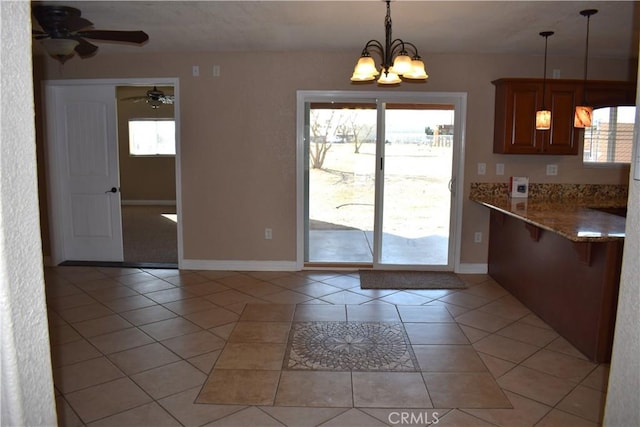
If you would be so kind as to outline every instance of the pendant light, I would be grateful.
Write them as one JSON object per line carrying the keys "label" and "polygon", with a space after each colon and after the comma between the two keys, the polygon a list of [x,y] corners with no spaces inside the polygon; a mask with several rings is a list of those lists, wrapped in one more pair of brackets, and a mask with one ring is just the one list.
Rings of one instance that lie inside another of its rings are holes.
{"label": "pendant light", "polygon": [[555,33],[552,31],[546,31],[538,33],[545,38],[544,68],[543,78],[542,101],[542,109],[536,112],[536,130],[549,130],[551,123],[551,111],[547,110],[545,102],[546,92],[546,78],[547,56],[547,49],[548,37]]}
{"label": "pendant light", "polygon": [[583,88],[583,96],[582,105],[576,106],[574,118],[574,127],[581,128],[590,127],[592,123],[592,116],[593,108],[587,105],[586,96],[587,69],[588,63],[589,33],[590,17],[599,11],[595,9],[588,9],[580,11],[580,15],[587,17],[586,47],[585,48],[584,73]]}

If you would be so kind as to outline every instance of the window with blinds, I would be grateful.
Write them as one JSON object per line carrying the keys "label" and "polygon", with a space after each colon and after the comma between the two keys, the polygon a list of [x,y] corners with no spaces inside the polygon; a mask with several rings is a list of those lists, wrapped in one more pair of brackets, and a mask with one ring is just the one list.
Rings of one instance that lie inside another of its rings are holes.
{"label": "window with blinds", "polygon": [[594,109],[593,114],[592,126],[584,129],[584,139],[583,162],[587,164],[602,164],[631,163],[632,154],[636,107],[625,106]]}

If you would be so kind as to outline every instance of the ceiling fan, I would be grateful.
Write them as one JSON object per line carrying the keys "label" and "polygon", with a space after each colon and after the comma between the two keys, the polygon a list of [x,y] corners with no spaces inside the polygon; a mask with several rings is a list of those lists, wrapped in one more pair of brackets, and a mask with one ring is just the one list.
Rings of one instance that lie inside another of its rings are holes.
{"label": "ceiling fan", "polygon": [[92,30],[93,23],[81,17],[81,11],[72,7],[57,5],[38,5],[33,8],[33,14],[42,30],[34,29],[33,33],[35,40],[41,40],[42,45],[50,56],[63,63],[76,53],[83,59],[95,54],[98,47],[84,39],[142,44],[150,38],[144,31],[130,31]]}
{"label": "ceiling fan", "polygon": [[126,101],[139,102],[144,101],[148,104],[154,109],[158,109],[162,104],[174,104],[174,95],[164,95],[166,94],[155,86],[154,85],[153,89],[147,91],[146,95],[123,98],[120,100]]}

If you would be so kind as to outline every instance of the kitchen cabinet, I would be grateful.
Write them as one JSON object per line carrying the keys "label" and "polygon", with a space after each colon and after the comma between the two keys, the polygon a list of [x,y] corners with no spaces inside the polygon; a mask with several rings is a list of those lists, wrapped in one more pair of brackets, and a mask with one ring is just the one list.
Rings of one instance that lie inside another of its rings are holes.
{"label": "kitchen cabinet", "polygon": [[488,265],[489,275],[593,362],[606,362],[610,361],[613,340],[624,239],[582,242],[574,242],[560,235],[514,217],[492,209],[490,213],[490,225]]}
{"label": "kitchen cabinet", "polygon": [[574,106],[582,100],[582,86],[562,81],[547,81],[546,88],[544,95],[545,107],[551,111],[551,130],[535,130],[535,112],[543,108],[543,80],[531,79],[501,79],[493,82],[496,87],[495,118],[494,127],[494,152],[504,154],[537,154],[574,155],[578,153],[579,141],[579,133],[573,126]]}
{"label": "kitchen cabinet", "polygon": [[636,86],[635,82],[623,82],[601,81],[588,81],[586,88],[586,98],[587,104],[593,106],[594,108],[620,106],[636,106]]}
{"label": "kitchen cabinet", "polygon": [[[584,130],[573,127],[575,106],[583,103],[583,94],[586,90],[588,104],[597,107],[619,105],[635,105],[635,82],[588,81],[586,86],[582,80],[563,80],[547,79],[545,88],[542,79],[509,78],[492,81],[496,88],[494,127],[494,153],[509,154],[577,155]],[[543,108],[543,86],[545,107],[551,111],[551,128],[547,130],[535,130],[535,112]]]}

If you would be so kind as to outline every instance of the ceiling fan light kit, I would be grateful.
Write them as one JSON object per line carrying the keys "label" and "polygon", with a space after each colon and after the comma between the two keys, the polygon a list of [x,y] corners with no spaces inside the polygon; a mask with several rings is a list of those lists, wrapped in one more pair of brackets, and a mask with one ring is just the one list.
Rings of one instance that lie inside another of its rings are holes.
{"label": "ceiling fan light kit", "polygon": [[147,91],[145,96],[137,96],[124,98],[121,100],[126,101],[139,102],[143,101],[151,106],[152,109],[158,109],[161,105],[166,104],[174,104],[174,95],[164,95],[166,94],[155,86],[154,85],[153,89]]}
{"label": "ceiling fan light kit", "polygon": [[148,35],[142,31],[128,31],[96,30],[92,29],[93,23],[82,17],[80,10],[72,7],[57,5],[40,5],[34,7],[33,14],[42,30],[33,30],[34,39],[41,41],[44,49],[49,55],[63,64],[77,53],[83,59],[94,55],[99,47],[84,39],[142,44],[149,39]]}
{"label": "ceiling fan light kit", "polygon": [[[351,82],[372,82],[377,79],[378,85],[396,85],[404,81],[424,82],[428,77],[425,67],[416,47],[413,43],[406,42],[401,39],[392,39],[392,24],[390,12],[390,0],[386,0],[387,10],[385,18],[385,44],[374,39],[367,42],[355,67],[351,78]],[[378,52],[382,62],[379,72],[371,55],[371,50]],[[412,50],[413,56],[409,55],[407,48]]]}
{"label": "ceiling fan light kit", "polygon": [[80,44],[77,40],[60,38],[50,38],[41,40],[41,43],[47,53],[53,58],[64,64],[67,60],[73,57],[75,52],[75,48]]}

